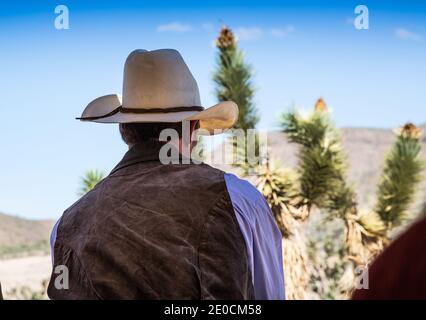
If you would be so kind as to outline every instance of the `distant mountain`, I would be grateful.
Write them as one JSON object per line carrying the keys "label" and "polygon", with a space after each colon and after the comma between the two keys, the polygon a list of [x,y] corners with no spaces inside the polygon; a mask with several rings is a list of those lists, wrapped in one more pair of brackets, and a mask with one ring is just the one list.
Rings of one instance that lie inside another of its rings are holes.
{"label": "distant mountain", "polygon": [[0,214],[0,258],[29,254],[30,253],[44,253],[49,252],[49,241],[50,233],[54,224],[54,220],[30,220],[4,214]]}

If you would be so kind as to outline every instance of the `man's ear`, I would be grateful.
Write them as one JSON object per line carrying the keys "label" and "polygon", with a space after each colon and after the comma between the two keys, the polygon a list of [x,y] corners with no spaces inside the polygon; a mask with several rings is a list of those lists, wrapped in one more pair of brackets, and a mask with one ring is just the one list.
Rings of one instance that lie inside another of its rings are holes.
{"label": "man's ear", "polygon": [[190,130],[191,136],[192,134],[195,130],[199,128],[199,120],[191,120],[190,123]]}

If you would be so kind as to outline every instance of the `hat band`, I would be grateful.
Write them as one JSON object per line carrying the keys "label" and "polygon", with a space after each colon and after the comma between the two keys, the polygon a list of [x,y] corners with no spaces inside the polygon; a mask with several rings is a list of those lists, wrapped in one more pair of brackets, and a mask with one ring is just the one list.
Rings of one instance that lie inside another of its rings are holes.
{"label": "hat band", "polygon": [[78,120],[95,120],[104,118],[109,117],[118,113],[127,113],[142,114],[165,113],[179,112],[194,111],[202,111],[205,109],[200,106],[178,107],[168,108],[151,108],[147,109],[127,108],[120,106],[119,107],[108,113],[104,115],[100,116],[85,117],[75,118]]}

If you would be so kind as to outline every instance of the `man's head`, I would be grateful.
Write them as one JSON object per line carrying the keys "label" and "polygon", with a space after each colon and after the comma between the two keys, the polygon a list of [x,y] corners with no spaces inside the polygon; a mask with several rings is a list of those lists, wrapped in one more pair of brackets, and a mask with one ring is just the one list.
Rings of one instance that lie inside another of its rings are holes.
{"label": "man's head", "polygon": [[[183,121],[200,121],[200,128],[212,134],[217,134],[232,127],[238,118],[238,106],[232,101],[223,101],[209,108],[204,108],[201,103],[200,96],[197,83],[179,52],[172,49],[164,49],[149,51],[140,49],[131,52],[126,60],[124,67],[122,95],[118,94],[111,94],[96,98],[88,104],[79,119],[83,121],[90,121],[104,123],[179,123]],[[155,125],[140,125],[150,127],[149,132]],[[146,130],[142,137],[147,137]]]}
{"label": "man's head", "polygon": [[190,121],[189,126],[189,132],[183,132],[185,127],[182,122],[170,123],[160,123],[156,122],[146,123],[120,123],[119,126],[120,133],[123,140],[129,147],[129,148],[136,144],[141,144],[145,143],[149,141],[159,141],[161,132],[164,130],[171,129],[176,131],[178,135],[179,145],[181,146],[183,141],[187,141],[183,139],[184,135],[188,136],[187,144],[192,144],[192,135],[194,131],[199,127],[199,121]]}

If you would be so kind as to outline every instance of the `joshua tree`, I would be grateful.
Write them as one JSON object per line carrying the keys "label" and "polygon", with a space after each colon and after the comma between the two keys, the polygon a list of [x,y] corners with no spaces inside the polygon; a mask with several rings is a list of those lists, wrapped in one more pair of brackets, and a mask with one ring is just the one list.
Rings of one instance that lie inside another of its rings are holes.
{"label": "joshua tree", "polygon": [[81,179],[81,187],[78,193],[81,197],[82,196],[84,195],[91,190],[104,178],[104,174],[101,172],[97,170],[88,170],[85,175]]}
{"label": "joshua tree", "polygon": [[[313,112],[306,117],[301,117],[298,113],[293,111],[283,115],[282,120],[283,129],[289,141],[300,145],[299,154],[299,163],[296,170],[298,190],[296,197],[297,201],[293,201],[294,206],[304,212],[305,221],[315,209],[326,207],[334,208],[333,215],[342,215],[343,207],[349,207],[353,204],[352,193],[349,187],[344,184],[345,159],[340,150],[340,133],[335,129],[329,116],[327,106],[323,100],[319,99]],[[328,278],[328,274],[332,271],[333,276],[340,276],[343,268],[340,263],[336,264],[331,271],[327,263],[318,260],[315,253],[317,249],[311,241],[307,251],[313,251],[314,255],[310,254],[309,259],[317,262],[308,264],[308,271],[314,283],[328,281],[328,284],[314,290],[321,292],[323,297],[336,297],[334,292],[322,292],[331,288],[338,288],[337,281]],[[339,248],[331,248],[333,241],[328,241],[328,246],[324,241],[324,246],[321,250],[329,248],[327,252],[341,252]],[[318,265],[323,266],[322,270]]]}
{"label": "joshua tree", "polygon": [[415,194],[415,188],[421,180],[420,173],[423,167],[423,163],[419,156],[421,148],[420,140],[421,136],[421,130],[411,123],[407,123],[406,125],[396,131],[397,138],[393,146],[386,159],[384,168],[379,186],[378,185],[377,200],[375,210],[383,223],[386,230],[390,230],[400,225],[407,219],[409,206]]}
{"label": "joshua tree", "polygon": [[374,209],[366,212],[360,212],[357,206],[355,193],[346,181],[347,161],[341,149],[341,140],[338,131],[332,122],[326,106],[323,100],[319,98],[314,111],[305,119],[293,111],[284,115],[282,120],[283,130],[287,135],[290,141],[300,145],[298,173],[299,173],[300,193],[310,211],[313,206],[325,212],[327,220],[337,218],[343,220],[345,227],[345,236],[346,258],[352,261],[354,266],[367,264],[380,252],[389,241],[389,235],[393,228],[401,224],[414,195],[415,188],[420,180],[420,173],[422,169],[422,162],[419,157],[420,149],[420,130],[412,124],[407,124],[397,132],[397,139],[387,158],[381,181],[378,188],[377,203]]}
{"label": "joshua tree", "polygon": [[216,84],[216,95],[219,101],[223,101],[230,100],[235,102],[239,108],[239,119],[234,128],[240,128],[245,130],[255,128],[258,121],[257,111],[253,102],[254,91],[252,81],[252,71],[250,66],[245,63],[243,53],[237,46],[237,42],[233,33],[228,27],[222,27],[220,34],[216,41],[216,45],[219,51],[217,62],[217,69],[214,74],[213,79]]}

